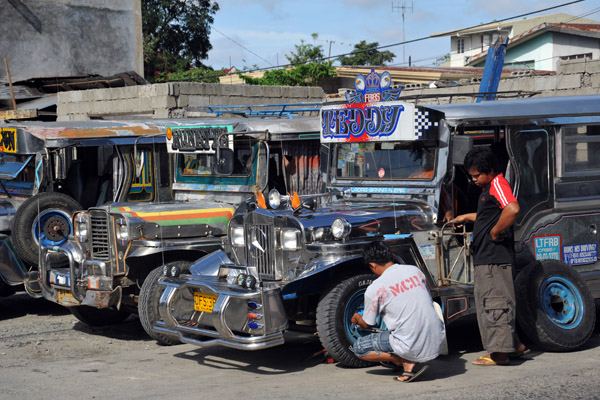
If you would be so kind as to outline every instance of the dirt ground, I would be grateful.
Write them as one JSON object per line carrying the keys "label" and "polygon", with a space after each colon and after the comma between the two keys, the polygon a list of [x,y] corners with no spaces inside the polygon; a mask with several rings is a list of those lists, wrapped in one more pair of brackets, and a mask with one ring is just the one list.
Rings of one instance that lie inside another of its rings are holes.
{"label": "dirt ground", "polygon": [[524,359],[513,361],[509,367],[477,367],[470,363],[483,353],[476,324],[468,321],[463,325],[451,325],[448,330],[450,353],[428,363],[429,369],[418,381],[410,384],[395,383],[391,378],[398,373],[378,365],[367,368],[351,369],[323,362],[322,348],[317,337],[309,333],[286,332],[284,345],[256,352],[231,349],[219,346],[200,348],[191,345],[159,346],[146,335],[136,317],[130,317],[121,324],[98,328],[90,327],[78,321],[66,308],[40,299],[33,299],[23,293],[0,299],[0,400],[79,399],[233,399],[346,399],[423,398],[444,400],[493,398],[513,400],[517,398],[540,399],[600,399],[599,385],[600,331],[598,324],[590,341],[576,351],[564,353],[548,353],[532,347],[532,353]]}

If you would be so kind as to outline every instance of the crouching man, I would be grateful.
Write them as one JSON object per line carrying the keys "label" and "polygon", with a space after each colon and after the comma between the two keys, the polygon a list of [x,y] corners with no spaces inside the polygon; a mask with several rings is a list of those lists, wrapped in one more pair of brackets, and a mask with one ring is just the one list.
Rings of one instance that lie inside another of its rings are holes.
{"label": "crouching man", "polygon": [[381,316],[388,330],[368,335],[357,340],[353,347],[356,356],[367,361],[389,363],[403,369],[403,373],[393,379],[400,382],[411,382],[425,371],[428,366],[416,367],[420,363],[428,361],[437,357],[445,340],[445,328],[433,305],[432,299],[428,290],[424,274],[417,267],[410,265],[401,265],[394,263],[392,253],[386,245],[380,242],[373,242],[364,251],[364,258],[374,274],[378,276],[367,289],[364,296],[364,308],[363,315],[355,313],[352,318],[352,323],[368,329],[376,324],[377,317]]}

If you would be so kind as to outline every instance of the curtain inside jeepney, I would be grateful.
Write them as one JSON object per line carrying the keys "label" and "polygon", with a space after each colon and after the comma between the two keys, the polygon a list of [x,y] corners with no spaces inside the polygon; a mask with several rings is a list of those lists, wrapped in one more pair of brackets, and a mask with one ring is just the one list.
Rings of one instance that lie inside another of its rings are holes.
{"label": "curtain inside jeepney", "polygon": [[317,141],[308,141],[304,142],[294,141],[283,142],[282,146],[284,158],[282,167],[285,171],[285,177],[288,193],[295,191],[300,194],[311,194],[320,193],[322,188],[322,176],[320,172],[320,143]]}

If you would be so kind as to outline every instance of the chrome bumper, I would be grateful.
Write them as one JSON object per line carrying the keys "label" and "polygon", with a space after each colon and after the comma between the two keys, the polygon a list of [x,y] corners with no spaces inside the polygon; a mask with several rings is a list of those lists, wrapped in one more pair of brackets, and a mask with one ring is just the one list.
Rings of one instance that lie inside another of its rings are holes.
{"label": "chrome bumper", "polygon": [[[122,290],[119,286],[112,291],[112,278],[107,275],[107,269],[104,262],[93,260],[84,260],[80,249],[68,242],[52,249],[42,248],[42,258],[39,268],[43,297],[48,300],[66,306],[73,306],[86,305],[98,308],[105,308],[120,305]],[[50,255],[57,252],[62,253],[68,258],[69,267],[52,268],[50,261]],[[100,275],[88,275],[82,279],[82,267],[100,271]]]}
{"label": "chrome bumper", "polygon": [[[186,275],[178,278],[163,277],[157,282],[163,290],[158,305],[160,317],[153,328],[156,332],[177,338],[182,342],[204,347],[219,345],[245,350],[258,350],[284,344],[283,332],[287,329],[288,323],[279,287],[248,289],[229,283],[222,277],[206,275]],[[195,310],[194,293],[199,293],[218,296],[212,308],[212,312]],[[205,270],[215,271],[213,266],[208,265]]]}

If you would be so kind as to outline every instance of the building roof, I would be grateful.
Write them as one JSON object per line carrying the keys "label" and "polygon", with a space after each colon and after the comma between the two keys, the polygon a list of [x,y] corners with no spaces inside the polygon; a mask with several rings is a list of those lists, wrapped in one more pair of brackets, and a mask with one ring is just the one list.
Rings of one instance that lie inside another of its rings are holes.
{"label": "building roof", "polygon": [[[557,23],[545,23],[535,26],[530,29],[510,38],[507,45],[507,50],[515,47],[536,37],[548,32],[556,32],[579,36],[590,37],[600,39],[600,24],[579,24]],[[475,55],[467,58],[465,62],[466,66],[475,65],[481,62],[486,58],[488,50],[486,50]]]}

